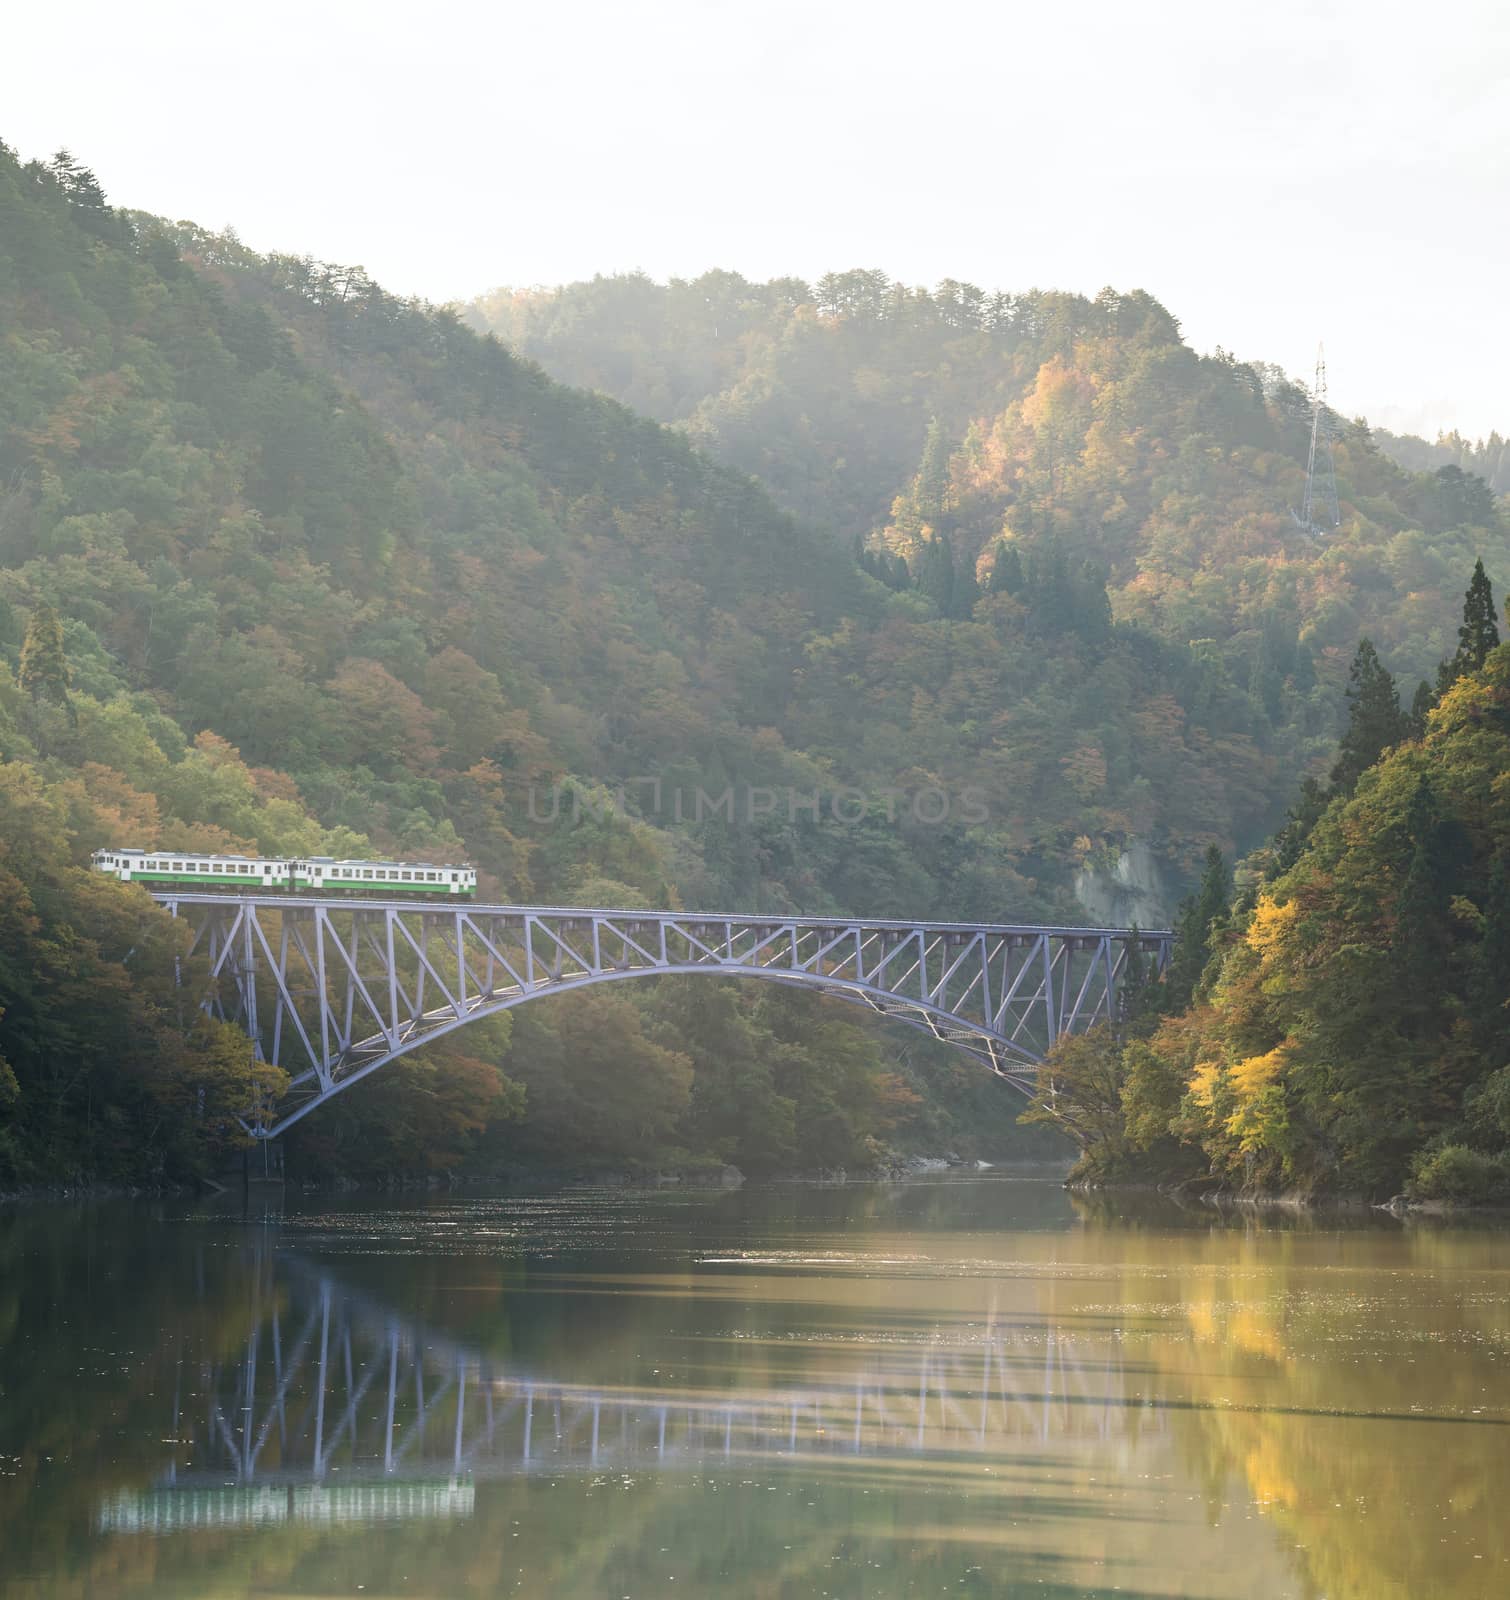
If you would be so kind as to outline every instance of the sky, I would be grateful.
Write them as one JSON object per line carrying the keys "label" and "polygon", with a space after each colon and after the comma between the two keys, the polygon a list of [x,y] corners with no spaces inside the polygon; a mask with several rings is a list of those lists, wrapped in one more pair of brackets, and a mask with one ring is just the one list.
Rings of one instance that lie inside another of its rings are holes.
{"label": "sky", "polygon": [[0,70],[0,139],[27,158],[65,146],[96,172],[113,202],[237,232],[247,245],[364,266],[391,290],[444,300],[637,268],[660,278],[724,267],[758,278],[877,266],[911,284],[955,277],[989,288],[1148,289],[1176,314],[1193,346],[1273,362],[1307,380],[1324,339],[1333,405],[1395,430],[1510,431],[1510,320],[1504,313],[1510,221],[1510,12],[1501,1],[1166,0],[1021,4],[648,0],[401,4],[208,6],[203,0],[76,0],[64,10],[24,2],[8,14]]}

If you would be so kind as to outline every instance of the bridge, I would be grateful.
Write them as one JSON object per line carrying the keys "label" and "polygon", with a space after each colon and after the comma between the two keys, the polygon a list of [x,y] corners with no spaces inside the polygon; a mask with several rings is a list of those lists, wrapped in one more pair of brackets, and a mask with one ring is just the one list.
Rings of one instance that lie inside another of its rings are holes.
{"label": "bridge", "polygon": [[1142,1363],[1093,1330],[1065,1331],[1040,1309],[903,1339],[857,1336],[797,1380],[751,1390],[596,1381],[518,1366],[398,1312],[310,1260],[259,1253],[250,1260],[244,1338],[209,1351],[180,1347],[172,1376],[159,1379],[164,1459],[151,1487],[126,1489],[107,1498],[95,1513],[100,1532],[159,1532],[289,1522],[454,1519],[472,1515],[476,1484],[502,1478],[653,1471],[659,1473],[806,1461],[836,1469],[909,1460],[1000,1465],[1025,1460],[1046,1466],[1069,1450],[1129,1444],[1169,1430],[1169,1411]]}
{"label": "bridge", "polygon": [[192,929],[182,980],[202,985],[202,1004],[210,1014],[244,1027],[261,1057],[290,1072],[289,1093],[246,1126],[257,1139],[275,1138],[313,1110],[396,1058],[473,1021],[546,995],[635,977],[688,974],[759,978],[808,989],[898,1020],[962,1050],[1027,1094],[1040,1065],[1059,1036],[1118,1019],[1122,989],[1135,963],[1162,973],[1171,949],[1172,933],[1108,929],[540,907],[194,892],[165,887],[153,896]]}

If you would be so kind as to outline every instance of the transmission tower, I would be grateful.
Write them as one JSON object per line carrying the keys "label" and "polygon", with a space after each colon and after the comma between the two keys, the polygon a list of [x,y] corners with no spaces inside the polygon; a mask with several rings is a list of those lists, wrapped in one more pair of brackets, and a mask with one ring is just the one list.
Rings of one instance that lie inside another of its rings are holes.
{"label": "transmission tower", "polygon": [[[1312,420],[1306,482],[1302,507],[1299,513],[1291,513],[1300,526],[1315,535],[1321,535],[1340,527],[1340,509],[1336,483],[1332,436],[1327,416],[1324,347],[1319,344],[1312,396]],[[1318,456],[1324,449],[1324,460],[1318,482]],[[1330,519],[1324,526],[1317,521],[1318,510]]]}

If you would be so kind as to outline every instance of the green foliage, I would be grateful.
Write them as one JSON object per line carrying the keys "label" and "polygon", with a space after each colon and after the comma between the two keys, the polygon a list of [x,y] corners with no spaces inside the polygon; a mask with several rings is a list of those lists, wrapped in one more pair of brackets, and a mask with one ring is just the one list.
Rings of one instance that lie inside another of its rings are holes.
{"label": "green foliage", "polygon": [[1371,641],[1365,637],[1359,644],[1350,671],[1346,695],[1348,718],[1330,775],[1333,793],[1350,794],[1362,773],[1375,763],[1384,751],[1401,740],[1408,732],[1393,678],[1383,666]]}
{"label": "green foliage", "polygon": [[65,650],[62,625],[55,610],[44,601],[39,601],[33,608],[20,653],[19,668],[19,685],[31,698],[66,707],[70,704],[68,695],[70,676]]}
{"label": "green foliage", "polygon": [[955,614],[956,572],[952,553],[947,539],[934,535],[924,542],[919,562],[917,585],[919,592],[932,602],[940,616],[947,617]]}
{"label": "green foliage", "polygon": [[1510,1159],[1505,1155],[1489,1156],[1460,1144],[1447,1144],[1419,1152],[1412,1162],[1408,1191],[1413,1198],[1472,1205],[1503,1204],[1510,1201]]}
{"label": "green foliage", "polygon": [[1443,691],[1464,674],[1481,669],[1488,655],[1500,643],[1492,588],[1480,558],[1475,564],[1473,575],[1465,595],[1462,623],[1458,632],[1458,646],[1455,655],[1441,664],[1437,691]]}
{"label": "green foliage", "polygon": [[1211,954],[1211,942],[1213,931],[1226,914],[1231,893],[1231,883],[1225,860],[1219,848],[1213,845],[1208,848],[1198,891],[1182,904],[1176,926],[1174,943],[1165,984],[1166,1003],[1169,1009],[1181,1010],[1188,1006],[1194,997]]}
{"label": "green foliage", "polygon": [[[1422,670],[1445,655],[1451,619],[1430,600],[1473,551],[1493,570],[1510,560],[1503,525],[1471,481],[1411,476],[1378,453],[1365,429],[1338,427],[1348,525],[1324,550],[1296,541],[1281,506],[1304,457],[1304,397],[1272,373],[1187,350],[1171,315],[1144,293],[988,295],[965,283],[913,291],[871,271],[753,285],[729,272],[662,288],[642,279],[606,280],[497,307],[519,355],[444,311],[392,297],[357,268],[249,252],[234,237],[115,210],[73,158],[24,164],[0,149],[0,756],[48,797],[41,855],[72,871],[99,841],[475,858],[486,895],[1038,921],[1077,919],[1075,875],[1137,841],[1182,885],[1209,850],[1250,847],[1276,822],[1295,773],[1319,768],[1335,731],[1344,650],[1367,625],[1390,662]],[[623,1077],[547,1016],[482,1049],[426,1052],[361,1091],[405,1137],[384,1144],[352,1109],[301,1135],[314,1163],[351,1168],[376,1149],[390,1170],[442,1170],[578,1137],[615,1160],[631,1126],[666,1149],[735,1150],[754,1167],[855,1165],[889,1141],[1002,1134],[1009,1111],[955,1089],[937,1059],[903,1071],[867,1030],[770,1001],[741,1003],[694,1055],[700,1073],[743,1036],[758,1065],[728,1090],[749,1117],[731,1128],[683,1074],[650,994],[615,995],[641,1029]],[[694,796],[843,786],[874,794],[937,788],[956,801],[939,827],[874,806],[854,828],[793,809],[736,821],[695,814]],[[42,1118],[44,1061],[25,1040],[74,1023],[63,987],[35,999],[19,962],[0,1041],[18,1086],[10,1117]],[[121,1170],[132,1141],[59,1143],[77,1120],[61,1113],[25,1134],[58,1170]],[[162,1084],[136,1099],[126,1051],[109,1105],[131,1124]],[[185,1039],[173,1060],[219,1078],[214,1041]],[[536,353],[583,387],[562,389],[526,358]],[[205,1160],[207,1133],[189,1130],[180,1163]],[[988,797],[984,821],[957,803],[968,789]],[[988,594],[974,580],[996,550]]]}
{"label": "green foliage", "polygon": [[[1481,1203],[1510,1197],[1510,987],[1510,646],[1500,646],[1448,688],[1420,740],[1389,748],[1325,807],[1314,792],[1296,811],[1295,836],[1245,870],[1258,876],[1215,947],[1198,932],[1220,922],[1225,877],[1217,859],[1183,917],[1167,997],[1184,1005],[1146,1037],[1135,1035],[1117,1053],[1103,1046],[1083,1084],[1071,1072],[1054,1077],[1061,1120],[1081,1128],[1090,1165],[1119,1162],[1145,1174],[1196,1170],[1236,1186],[1394,1194],[1408,1180],[1415,1196]],[[1121,1123],[1109,1116],[1112,1086],[1121,1096]],[[1199,952],[1210,958],[1188,994]]]}

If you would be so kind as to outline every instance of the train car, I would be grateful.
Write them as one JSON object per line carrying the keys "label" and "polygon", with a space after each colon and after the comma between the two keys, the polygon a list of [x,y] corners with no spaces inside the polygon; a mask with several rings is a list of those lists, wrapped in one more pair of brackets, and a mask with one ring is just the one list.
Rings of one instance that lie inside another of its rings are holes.
{"label": "train car", "polygon": [[243,891],[289,887],[289,862],[268,856],[248,857],[230,853],[201,854],[105,846],[91,856],[91,867],[124,881],[189,889]]}
{"label": "train car", "polygon": [[247,892],[268,889],[297,893],[370,898],[472,898],[476,888],[476,869],[470,865],[390,861],[350,860],[316,857],[293,860],[222,853],[204,855],[121,847],[104,847],[92,853],[92,867],[126,882],[139,882],[154,887]]}
{"label": "train car", "polygon": [[431,898],[449,897],[472,898],[476,887],[476,869],[469,865],[390,861],[350,860],[315,857],[290,862],[290,886],[295,893],[329,894],[377,899],[400,897]]}

